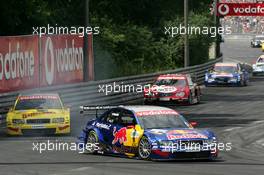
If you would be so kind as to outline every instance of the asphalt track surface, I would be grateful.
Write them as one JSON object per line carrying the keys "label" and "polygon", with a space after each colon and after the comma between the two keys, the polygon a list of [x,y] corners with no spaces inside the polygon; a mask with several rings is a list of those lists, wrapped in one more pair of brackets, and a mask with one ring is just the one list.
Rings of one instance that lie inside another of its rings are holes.
{"label": "asphalt track surface", "polygon": [[[191,121],[197,121],[199,124],[198,128],[209,128],[216,132],[220,142],[228,143],[232,143],[232,147],[231,151],[222,151],[218,160],[212,162],[204,161],[189,161],[155,162],[109,156],[79,154],[73,151],[48,151],[40,154],[37,150],[33,151],[33,143],[40,142],[54,141],[58,140],[66,142],[74,142],[81,129],[90,117],[80,117],[78,113],[72,113],[72,133],[70,136],[58,137],[6,137],[4,133],[4,128],[0,129],[0,174],[8,175],[23,174],[44,174],[61,175],[84,174],[128,174],[147,174],[151,175],[160,174],[200,174],[202,175],[237,174],[241,175],[246,174],[263,174],[264,170],[264,77],[252,77],[249,87],[214,87],[203,89],[202,103],[198,105],[188,106],[170,106],[178,111]],[[261,53],[260,49],[249,47],[249,39],[227,38],[222,48],[226,60],[234,60],[245,61],[250,63],[258,57]],[[134,103],[142,103],[139,101]]]}

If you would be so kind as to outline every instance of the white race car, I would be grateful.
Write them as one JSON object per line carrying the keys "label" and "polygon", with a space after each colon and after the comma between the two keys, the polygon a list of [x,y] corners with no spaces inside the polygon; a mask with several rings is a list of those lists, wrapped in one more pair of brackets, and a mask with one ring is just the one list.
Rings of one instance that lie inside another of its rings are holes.
{"label": "white race car", "polygon": [[253,75],[255,75],[264,74],[264,55],[261,55],[257,60],[255,64],[253,64],[252,68],[253,66]]}

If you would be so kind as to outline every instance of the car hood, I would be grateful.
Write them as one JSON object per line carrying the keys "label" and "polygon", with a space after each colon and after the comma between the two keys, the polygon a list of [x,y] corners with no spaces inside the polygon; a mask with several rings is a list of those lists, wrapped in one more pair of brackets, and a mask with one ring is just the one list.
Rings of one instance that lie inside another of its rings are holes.
{"label": "car hood", "polygon": [[200,140],[205,140],[210,139],[215,136],[214,135],[211,131],[206,130],[190,129],[184,129],[175,128],[171,129],[149,129],[145,130],[145,132],[148,136],[154,140],[171,140],[169,141],[178,140],[195,140],[199,139]]}
{"label": "car hood", "polygon": [[153,86],[151,89],[152,92],[165,93],[170,93],[182,91],[186,88],[183,86],[167,86],[163,85],[165,86]]}
{"label": "car hood", "polygon": [[61,109],[32,109],[30,110],[16,110],[12,112],[16,117],[21,118],[27,119],[34,118],[40,118],[55,117],[59,117],[59,115],[65,115],[67,112],[65,110]]}
{"label": "car hood", "polygon": [[221,77],[227,77],[231,78],[237,75],[237,73],[233,73],[221,72],[212,72],[211,74],[210,72],[210,77],[214,78]]}

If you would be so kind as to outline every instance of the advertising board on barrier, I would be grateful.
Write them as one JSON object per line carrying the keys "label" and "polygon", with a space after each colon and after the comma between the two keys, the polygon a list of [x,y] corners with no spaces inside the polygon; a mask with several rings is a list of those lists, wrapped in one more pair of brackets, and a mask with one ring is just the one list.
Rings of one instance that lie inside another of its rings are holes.
{"label": "advertising board on barrier", "polygon": [[264,16],[264,4],[262,3],[218,3],[217,6],[217,15],[220,16]]}
{"label": "advertising board on barrier", "polygon": [[76,35],[54,35],[52,36],[45,36],[40,38],[41,42],[41,63],[41,86],[55,85],[65,83],[81,82],[83,79],[83,38],[79,37]]}
{"label": "advertising board on barrier", "polygon": [[38,86],[39,80],[39,73],[38,40],[38,36],[21,36],[17,37],[13,37],[0,37],[0,93],[30,88],[34,88]]}
{"label": "advertising board on barrier", "polygon": [[[41,87],[78,82],[83,82],[83,67],[84,51],[83,46],[84,38],[77,35],[48,35],[40,37],[35,35],[31,36],[22,36],[0,37],[0,93],[9,92],[18,90],[31,89]],[[92,36],[89,36],[88,41],[88,54],[87,58],[89,63],[87,67],[90,80],[92,80],[94,75],[93,72],[93,63]]]}

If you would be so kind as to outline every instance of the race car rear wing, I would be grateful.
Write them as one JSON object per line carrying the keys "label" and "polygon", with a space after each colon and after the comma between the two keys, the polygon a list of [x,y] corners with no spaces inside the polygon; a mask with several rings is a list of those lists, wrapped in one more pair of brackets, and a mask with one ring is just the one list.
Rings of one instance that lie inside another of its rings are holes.
{"label": "race car rear wing", "polygon": [[[118,105],[120,106],[108,105],[102,106],[104,105],[99,106],[99,105],[97,106],[80,106],[80,114],[95,115],[96,115],[96,118],[99,117],[97,116],[102,114],[106,111],[113,108],[120,107],[122,106]],[[99,111],[101,112],[98,112]]]}

